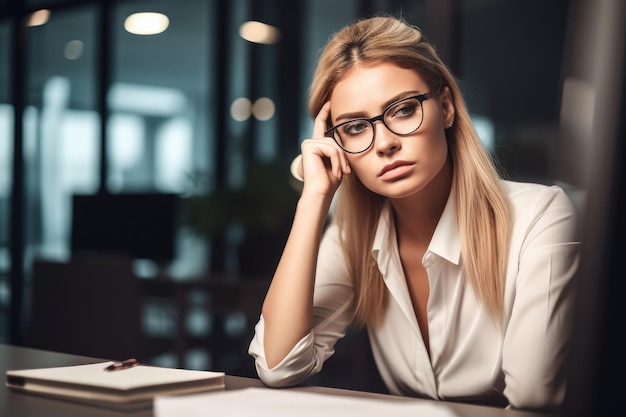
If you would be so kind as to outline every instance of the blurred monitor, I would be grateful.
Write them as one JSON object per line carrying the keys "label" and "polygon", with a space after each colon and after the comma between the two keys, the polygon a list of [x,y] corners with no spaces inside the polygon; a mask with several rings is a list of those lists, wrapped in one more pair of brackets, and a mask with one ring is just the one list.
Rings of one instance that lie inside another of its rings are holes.
{"label": "blurred monitor", "polygon": [[564,69],[565,74],[561,120],[561,135],[564,141],[559,150],[562,168],[561,173],[568,174],[585,190],[585,201],[581,224],[582,244],[581,261],[577,277],[578,289],[577,308],[573,323],[574,335],[571,351],[567,398],[564,416],[626,416],[626,285],[624,262],[626,252],[626,125],[626,2],[622,0],[581,0],[573,2],[569,35],[569,60]]}
{"label": "blurred monitor", "polygon": [[94,252],[102,252],[126,255],[134,259],[146,259],[162,262],[172,261],[175,254],[175,238],[179,200],[178,195],[159,193],[138,193],[136,194],[112,194],[74,195],[72,203],[72,224],[71,247],[73,255]]}

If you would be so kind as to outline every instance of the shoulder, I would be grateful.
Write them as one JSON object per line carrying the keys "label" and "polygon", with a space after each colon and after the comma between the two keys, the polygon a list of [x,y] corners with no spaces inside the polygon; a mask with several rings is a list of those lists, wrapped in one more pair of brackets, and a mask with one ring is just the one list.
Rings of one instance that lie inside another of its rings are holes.
{"label": "shoulder", "polygon": [[513,226],[514,234],[519,234],[527,238],[541,231],[556,230],[563,240],[576,240],[577,231],[578,213],[571,199],[561,186],[509,181],[502,181],[503,187],[510,201],[514,222]]}
{"label": "shoulder", "polygon": [[503,188],[510,201],[514,211],[522,210],[527,212],[532,211],[544,211],[550,209],[558,209],[567,212],[575,213],[575,208],[570,198],[561,186],[553,185],[547,185],[535,183],[508,181],[504,179],[502,182]]}

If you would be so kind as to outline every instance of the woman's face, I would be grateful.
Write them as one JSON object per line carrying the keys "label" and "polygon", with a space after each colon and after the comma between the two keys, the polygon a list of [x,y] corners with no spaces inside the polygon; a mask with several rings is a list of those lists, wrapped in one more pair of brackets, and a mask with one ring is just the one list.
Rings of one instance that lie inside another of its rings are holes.
{"label": "woman's face", "polygon": [[[437,177],[446,163],[448,151],[445,129],[454,119],[454,110],[447,86],[438,96],[422,101],[423,120],[418,130],[411,134],[404,136],[392,133],[381,121],[374,122],[374,144],[366,151],[359,154],[346,154],[352,170],[366,187],[374,192],[390,198],[405,198],[420,192]],[[402,68],[394,64],[385,62],[372,65],[358,65],[353,68],[336,84],[330,99],[332,126],[357,118],[371,118],[382,114],[389,105],[401,99],[432,92],[421,76],[414,71]],[[399,107],[386,115],[386,120],[391,121],[396,116],[399,120],[412,112],[411,108]],[[358,132],[363,125],[357,125],[353,131]]]}

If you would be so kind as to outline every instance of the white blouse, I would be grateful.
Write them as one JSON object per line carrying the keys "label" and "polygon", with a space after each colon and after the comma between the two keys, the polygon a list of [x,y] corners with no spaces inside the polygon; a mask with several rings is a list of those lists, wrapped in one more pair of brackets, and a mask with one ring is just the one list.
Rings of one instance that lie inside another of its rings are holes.
{"label": "white blouse", "polygon": [[[463,272],[453,193],[449,198],[422,262],[428,273],[430,292],[427,309],[430,357],[425,347],[412,305],[399,255],[392,213],[388,205],[381,214],[371,253],[378,264],[390,296],[384,319],[379,327],[368,329],[373,355],[382,378],[392,394],[429,397],[434,399],[485,402],[521,408],[549,407],[559,405],[564,398],[567,343],[570,332],[574,293],[573,277],[578,264],[579,243],[575,241],[576,217],[575,209],[561,187],[502,181],[512,205],[514,219],[506,279],[504,328],[499,328],[476,298]],[[332,224],[325,233],[319,250],[314,297],[314,327],[277,366],[268,369],[264,351],[264,320],[260,318],[248,352],[254,357],[258,375],[265,384],[276,387],[293,385],[320,371],[325,360],[333,354],[335,342],[346,334],[354,293],[338,238],[338,228]]]}

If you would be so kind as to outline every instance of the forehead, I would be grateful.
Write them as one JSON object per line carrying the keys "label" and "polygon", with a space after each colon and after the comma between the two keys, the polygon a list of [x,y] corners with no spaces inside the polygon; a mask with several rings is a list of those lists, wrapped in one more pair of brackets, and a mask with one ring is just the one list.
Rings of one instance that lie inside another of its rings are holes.
{"label": "forehead", "polygon": [[381,110],[389,99],[405,92],[425,93],[429,90],[428,86],[420,75],[416,71],[400,67],[392,63],[385,62],[367,65],[356,65],[345,74],[334,87],[330,98],[332,115],[347,111],[377,112]]}

